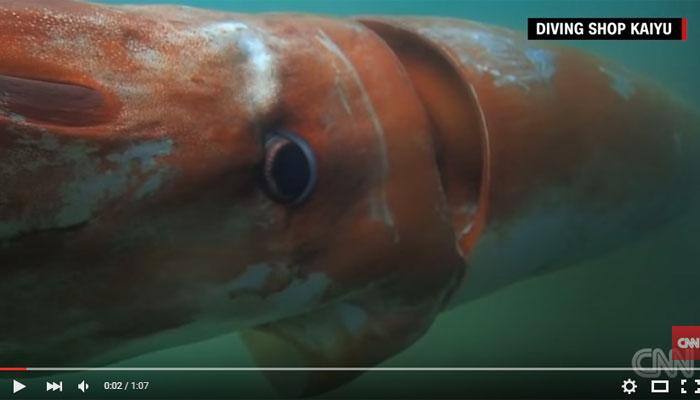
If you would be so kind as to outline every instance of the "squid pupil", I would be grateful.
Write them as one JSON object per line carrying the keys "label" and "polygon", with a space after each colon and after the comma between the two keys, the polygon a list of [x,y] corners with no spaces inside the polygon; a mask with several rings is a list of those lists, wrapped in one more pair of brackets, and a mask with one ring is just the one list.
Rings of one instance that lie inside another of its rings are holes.
{"label": "squid pupil", "polygon": [[264,176],[267,191],[273,199],[283,203],[292,204],[298,204],[307,199],[314,187],[316,179],[316,165],[313,153],[309,145],[300,137],[292,133],[275,133],[267,141],[265,146],[266,150]]}

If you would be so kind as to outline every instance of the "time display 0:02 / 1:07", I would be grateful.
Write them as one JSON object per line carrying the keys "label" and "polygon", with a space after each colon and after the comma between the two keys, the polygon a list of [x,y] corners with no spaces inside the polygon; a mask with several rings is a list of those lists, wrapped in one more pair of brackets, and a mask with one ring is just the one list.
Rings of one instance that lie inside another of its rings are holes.
{"label": "time display 0:02 / 1:07", "polygon": [[126,382],[118,381],[108,381],[103,383],[104,390],[147,390],[149,386],[150,381],[124,381]]}

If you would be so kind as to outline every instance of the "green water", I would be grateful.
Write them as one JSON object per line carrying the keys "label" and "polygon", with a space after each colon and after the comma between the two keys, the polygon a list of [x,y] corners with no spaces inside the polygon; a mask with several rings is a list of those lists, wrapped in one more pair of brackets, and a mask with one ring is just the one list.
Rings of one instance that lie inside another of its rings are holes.
{"label": "green water", "polygon": [[[700,325],[700,290],[700,252],[697,241],[700,236],[699,215],[695,213],[664,227],[642,241],[590,262],[538,278],[522,282],[478,300],[443,313],[426,335],[410,348],[386,362],[384,366],[628,366],[635,350],[649,347],[669,348],[671,326],[675,324]],[[169,2],[239,12],[290,11],[341,15],[364,14],[400,14],[439,15],[471,19],[523,30],[527,17],[586,16],[642,16],[687,17],[689,21],[689,41],[683,42],[583,42],[569,43],[608,57],[664,83],[671,91],[699,105],[700,41],[696,35],[696,21],[700,21],[700,4],[696,2],[578,2],[530,1],[509,2],[449,1],[195,1],[173,0]],[[124,366],[253,366],[253,361],[235,333],[208,341],[149,354],[118,364]],[[334,392],[334,396],[345,397],[368,390],[420,394],[425,378],[392,380],[379,373],[370,373]],[[257,372],[234,376],[216,376],[212,385],[230,385],[249,391],[272,394],[267,382]],[[185,378],[178,383],[169,383],[167,390],[173,395],[190,387],[193,381]],[[156,3],[152,1],[130,1],[134,3]]]}

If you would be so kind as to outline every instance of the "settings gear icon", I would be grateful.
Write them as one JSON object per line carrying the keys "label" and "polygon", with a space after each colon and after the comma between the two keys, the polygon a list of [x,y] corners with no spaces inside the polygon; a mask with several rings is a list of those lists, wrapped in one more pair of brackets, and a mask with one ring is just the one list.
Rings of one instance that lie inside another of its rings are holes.
{"label": "settings gear icon", "polygon": [[631,394],[636,392],[637,386],[636,381],[631,379],[628,379],[624,380],[621,386],[622,389],[625,394]]}

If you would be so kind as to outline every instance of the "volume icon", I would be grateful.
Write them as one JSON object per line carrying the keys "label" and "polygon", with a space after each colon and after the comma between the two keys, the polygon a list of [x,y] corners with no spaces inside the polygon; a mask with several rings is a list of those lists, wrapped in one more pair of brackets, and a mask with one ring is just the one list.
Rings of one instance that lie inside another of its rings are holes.
{"label": "volume icon", "polygon": [[62,386],[62,381],[58,382],[60,383],[50,382],[46,382],[46,391],[57,391],[62,392],[63,387]]}
{"label": "volume icon", "polygon": [[81,392],[85,393],[89,388],[89,384],[87,383],[83,380],[84,381],[80,381],[82,382],[78,384],[78,388]]}

